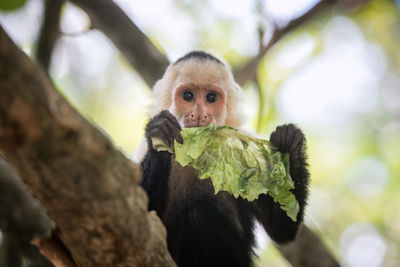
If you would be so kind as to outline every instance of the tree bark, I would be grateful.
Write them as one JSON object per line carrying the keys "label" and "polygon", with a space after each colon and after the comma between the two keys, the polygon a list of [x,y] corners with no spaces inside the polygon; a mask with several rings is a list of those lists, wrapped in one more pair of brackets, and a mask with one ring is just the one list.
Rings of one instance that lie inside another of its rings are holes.
{"label": "tree bark", "polygon": [[166,232],[161,222],[155,214],[147,211],[147,197],[144,191],[136,184],[140,176],[139,167],[130,161],[96,128],[89,123],[75,110],[66,101],[55,89],[44,72],[39,68],[19,49],[15,45],[0,26],[0,148],[6,157],[8,162],[11,163],[56,224],[58,228],[59,237],[71,255],[77,266],[174,266],[173,261],[166,248]]}

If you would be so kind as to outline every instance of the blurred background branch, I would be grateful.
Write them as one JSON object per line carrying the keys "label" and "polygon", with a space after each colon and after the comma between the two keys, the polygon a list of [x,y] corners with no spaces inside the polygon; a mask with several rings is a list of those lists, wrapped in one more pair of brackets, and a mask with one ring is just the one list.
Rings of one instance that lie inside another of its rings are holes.
{"label": "blurred background branch", "polygon": [[320,238],[307,227],[303,224],[299,231],[297,240],[290,244],[283,246],[278,246],[279,250],[285,258],[289,261],[292,266],[299,267],[339,267],[340,265],[330,253],[327,253],[327,250]]}
{"label": "blurred background branch", "polygon": [[[300,16],[290,21],[285,27],[281,28],[275,24],[273,27],[271,36],[265,45],[264,42],[264,34],[259,35],[261,40],[258,54],[254,57],[249,60],[246,64],[240,67],[236,70],[234,70],[234,76],[237,83],[242,86],[248,81],[252,80],[256,77],[258,64],[268,51],[287,34],[294,30],[295,28],[299,27],[305,23],[310,21],[315,16],[319,14],[327,9],[332,9],[338,1],[336,0],[323,0],[320,1],[303,14]],[[262,30],[263,34],[266,30]]]}
{"label": "blurred background branch", "polygon": [[169,62],[165,55],[157,49],[154,45],[130,19],[125,13],[117,4],[110,0],[71,0],[88,14],[91,20],[92,27],[100,30],[109,37],[115,45],[121,52],[133,67],[139,73],[150,88],[153,86],[156,80],[160,79]]}
{"label": "blurred background branch", "polygon": [[37,43],[36,54],[36,59],[44,69],[44,70],[48,71],[50,63],[51,57],[55,43],[59,36],[60,32],[59,27],[59,23],[60,19],[61,9],[65,0],[45,0],[45,7],[42,24]]}

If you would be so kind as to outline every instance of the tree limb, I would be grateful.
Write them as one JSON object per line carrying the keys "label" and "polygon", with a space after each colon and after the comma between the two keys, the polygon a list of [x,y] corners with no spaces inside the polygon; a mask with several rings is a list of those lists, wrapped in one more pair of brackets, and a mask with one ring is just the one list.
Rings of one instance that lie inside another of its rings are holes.
{"label": "tree limb", "polygon": [[40,251],[49,261],[53,263],[55,267],[77,267],[68,251],[54,231],[51,237],[47,237],[35,238],[31,242],[40,249]]}
{"label": "tree limb", "polygon": [[52,227],[54,226],[41,207],[27,190],[11,167],[7,164],[0,155],[0,228],[6,236],[9,241],[14,243],[26,258],[27,257],[35,267],[35,263],[39,262],[41,266],[52,266],[46,265],[45,261],[39,252],[37,248],[30,243],[34,236],[40,236],[49,235]]}
{"label": "tree limb", "polygon": [[14,239],[10,238],[6,235],[3,235],[2,238],[0,246],[0,266],[3,266],[22,267],[22,265],[23,259],[22,259],[19,247],[16,243]]}
{"label": "tree limb", "polygon": [[337,0],[322,0],[311,8],[301,16],[289,22],[285,27],[281,28],[274,28],[270,39],[268,43],[260,47],[259,52],[256,56],[249,60],[247,64],[243,66],[239,69],[234,71],[234,76],[237,83],[242,86],[248,81],[254,79],[257,73],[257,68],[259,63],[266,53],[285,35],[294,29],[298,27],[308,21],[314,16],[323,10],[327,8],[332,8],[336,4]]}
{"label": "tree limb", "polygon": [[120,7],[110,0],[70,0],[86,12],[90,18],[93,27],[99,29],[110,38],[110,39],[126,58],[134,68],[141,76],[151,89],[157,80],[161,78],[169,62],[165,55],[160,52],[153,44],[128,17]]}
{"label": "tree limb", "polygon": [[55,89],[44,72],[39,69],[11,40],[0,26],[0,147],[7,159],[14,167],[57,225],[60,239],[69,251],[77,266],[174,266],[173,261],[166,248],[166,231],[156,214],[147,212],[147,195],[136,183],[140,175],[139,167],[130,161],[96,128],[91,125],[75,110],[67,102]]}
{"label": "tree limb", "polygon": [[44,69],[44,70],[48,71],[50,63],[54,45],[59,36],[59,24],[60,18],[61,8],[65,0],[46,0],[46,4],[41,28],[39,35],[36,51],[36,59]]}
{"label": "tree limb", "polygon": [[302,225],[299,231],[298,236],[295,242],[289,244],[284,246],[277,246],[282,255],[295,267],[337,267],[341,266],[338,263],[328,251],[322,242],[317,235],[304,225]]}

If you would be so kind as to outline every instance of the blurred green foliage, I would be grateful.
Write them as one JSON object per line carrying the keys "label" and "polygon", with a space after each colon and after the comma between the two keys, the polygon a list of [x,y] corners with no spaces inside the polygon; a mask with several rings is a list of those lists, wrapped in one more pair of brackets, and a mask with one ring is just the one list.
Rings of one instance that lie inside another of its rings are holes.
{"label": "blurred green foliage", "polygon": [[[346,123],[335,125],[335,123],[315,121],[310,125],[299,125],[307,131],[312,182],[311,197],[309,204],[307,223],[319,232],[330,248],[341,260],[345,266],[398,266],[400,251],[400,145],[400,102],[394,103],[389,98],[400,100],[400,84],[398,78],[400,74],[400,13],[392,1],[372,1],[367,6],[353,13],[347,14],[340,13],[326,14],[317,21],[311,22],[297,29],[284,39],[265,58],[259,69],[260,102],[256,129],[261,133],[271,132],[271,126],[285,119],[280,116],[277,101],[285,83],[296,73],[313,64],[314,61],[324,56],[329,45],[326,41],[326,27],[336,16],[343,16],[361,30],[363,41],[367,46],[374,46],[385,54],[380,59],[372,60],[372,64],[385,64],[383,72],[370,72],[379,80],[373,88],[376,104],[371,110],[359,112],[348,112],[344,114]],[[285,52],[285,47],[300,40],[306,34],[315,41],[314,49],[306,59],[291,67],[280,66],[279,57]],[[331,112],[341,116],[343,107],[336,106]],[[377,231],[369,232],[362,227],[365,223]],[[363,248],[357,240],[367,240]],[[303,104],[313,105],[317,98]],[[353,36],[349,36],[350,40],[342,39],[343,43],[349,42]],[[315,78],[319,78],[317,70]],[[301,109],[294,112],[302,113]],[[332,76],[338,75],[332,71]],[[359,79],[355,73],[354,79]],[[344,47],[338,46],[338,50]]]}
{"label": "blurred green foliage", "polygon": [[13,11],[19,8],[20,8],[26,4],[27,0],[0,0],[0,10],[3,11]]}

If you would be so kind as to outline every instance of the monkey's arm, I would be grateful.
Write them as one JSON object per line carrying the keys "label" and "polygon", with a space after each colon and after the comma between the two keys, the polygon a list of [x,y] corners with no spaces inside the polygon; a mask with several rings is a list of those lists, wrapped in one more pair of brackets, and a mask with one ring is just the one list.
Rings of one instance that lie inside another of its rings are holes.
{"label": "monkey's arm", "polygon": [[279,204],[274,202],[272,198],[268,195],[263,194],[254,202],[255,214],[257,218],[263,226],[271,238],[278,243],[286,243],[295,239],[299,226],[302,222],[308,193],[308,180],[309,174],[307,168],[307,164],[305,154],[305,138],[301,130],[291,124],[278,127],[271,135],[270,140],[273,146],[275,146],[281,153],[290,153],[290,173],[295,185],[295,189],[292,190],[299,204],[300,208],[296,222],[292,221],[280,207]]}
{"label": "monkey's arm", "polygon": [[160,138],[164,143],[170,146],[172,145],[175,139],[182,144],[182,138],[180,134],[181,127],[174,116],[168,111],[163,111],[148,122],[145,131],[145,135],[148,146],[148,151],[144,159],[141,164],[142,166],[142,180],[140,184],[148,194],[149,200],[149,210],[155,210],[159,216],[162,216],[165,206],[166,199],[168,191],[168,178],[170,173],[171,163],[171,154],[166,151],[154,151],[151,138],[154,137]]}

